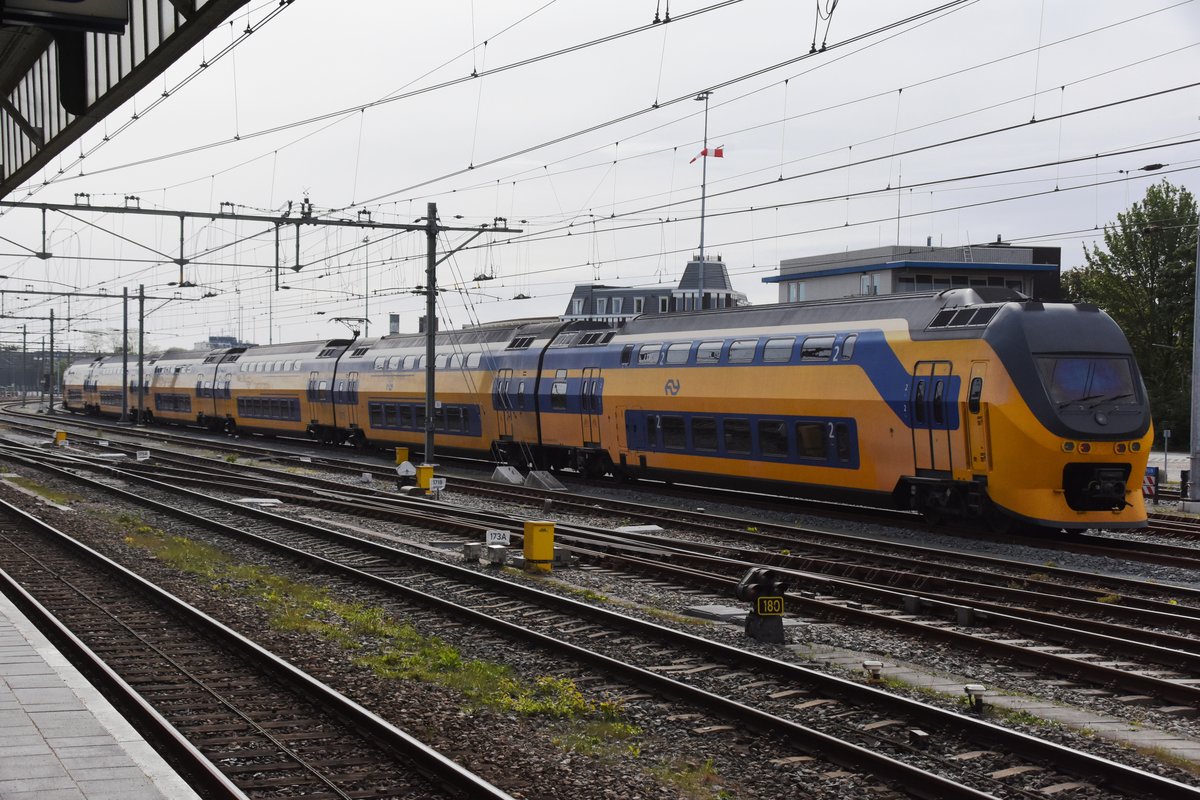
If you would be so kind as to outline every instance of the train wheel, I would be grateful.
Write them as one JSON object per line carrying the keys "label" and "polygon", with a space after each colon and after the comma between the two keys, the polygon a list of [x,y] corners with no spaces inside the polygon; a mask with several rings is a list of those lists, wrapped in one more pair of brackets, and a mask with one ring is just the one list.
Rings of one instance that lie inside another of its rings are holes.
{"label": "train wheel", "polygon": [[237,438],[238,434],[237,425],[233,419],[226,419],[224,427],[225,434],[231,437]]}

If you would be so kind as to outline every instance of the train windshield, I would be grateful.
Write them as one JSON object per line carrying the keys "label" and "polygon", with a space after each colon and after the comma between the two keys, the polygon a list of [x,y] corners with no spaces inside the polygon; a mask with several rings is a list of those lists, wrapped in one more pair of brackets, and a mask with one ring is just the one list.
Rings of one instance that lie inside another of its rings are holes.
{"label": "train windshield", "polygon": [[1121,357],[1047,356],[1039,356],[1037,360],[1040,374],[1052,400],[1061,408],[1069,405],[1083,403],[1096,403],[1116,400],[1137,401],[1130,361]]}

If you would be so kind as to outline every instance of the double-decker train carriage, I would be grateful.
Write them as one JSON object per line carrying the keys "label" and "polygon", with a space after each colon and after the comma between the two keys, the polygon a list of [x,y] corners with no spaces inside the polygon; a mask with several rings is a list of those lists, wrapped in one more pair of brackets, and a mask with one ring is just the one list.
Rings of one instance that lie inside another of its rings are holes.
{"label": "double-decker train carriage", "polygon": [[[124,391],[128,412],[132,419],[137,419],[141,411],[138,394],[136,360],[130,359],[127,364],[128,383],[123,386],[123,367],[121,356],[105,356],[69,365],[64,371],[62,382],[63,407],[69,411],[96,416],[121,417]],[[149,409],[150,403],[151,372],[156,359],[147,359],[143,364],[143,400]]]}
{"label": "double-decker train carriage", "polygon": [[[440,452],[495,456],[520,465],[753,488],[764,491],[911,507],[933,518],[956,514],[1006,524],[1014,520],[1056,528],[1129,527],[1146,521],[1140,486],[1152,436],[1146,393],[1126,339],[1110,318],[1093,306],[1035,301],[1007,290],[981,288],[638,317],[618,327],[586,322],[517,322],[443,333],[436,336],[437,405],[432,423]],[[192,421],[223,419],[228,428],[264,433],[306,433],[322,441],[422,448],[425,429],[425,336],[394,335],[376,339],[334,340],[162,357],[153,374],[153,393],[184,394],[175,375],[191,378]],[[108,413],[112,405],[87,401],[95,391],[92,374],[113,367],[102,359],[67,371],[64,396],[70,409]]]}

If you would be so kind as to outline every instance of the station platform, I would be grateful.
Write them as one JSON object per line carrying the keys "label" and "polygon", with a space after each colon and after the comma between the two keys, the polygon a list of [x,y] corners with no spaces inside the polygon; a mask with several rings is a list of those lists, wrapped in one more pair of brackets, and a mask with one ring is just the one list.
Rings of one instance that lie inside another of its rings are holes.
{"label": "station platform", "polygon": [[200,798],[186,783],[5,596],[0,593],[0,800],[187,800]]}

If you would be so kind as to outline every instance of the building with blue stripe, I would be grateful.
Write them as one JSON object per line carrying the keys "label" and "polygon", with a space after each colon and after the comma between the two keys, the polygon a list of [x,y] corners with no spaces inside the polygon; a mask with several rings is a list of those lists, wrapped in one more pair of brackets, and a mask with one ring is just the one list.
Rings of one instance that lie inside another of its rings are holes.
{"label": "building with blue stripe", "polygon": [[998,237],[995,243],[957,247],[909,246],[895,245],[781,260],[779,275],[763,278],[762,282],[778,284],[780,302],[795,302],[958,288],[997,287],[1011,289],[1045,300],[1060,300],[1061,249],[1056,247],[1023,247],[1001,242]]}

